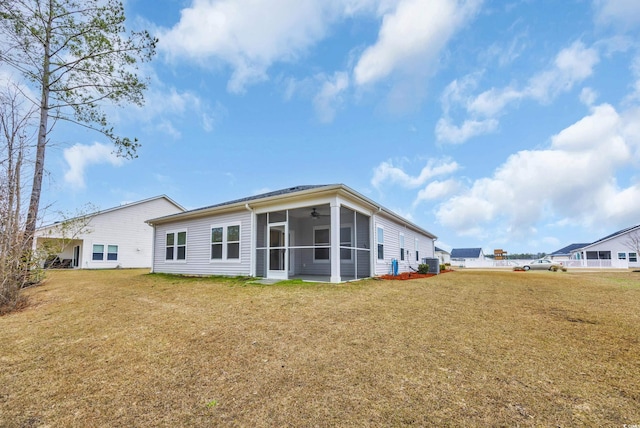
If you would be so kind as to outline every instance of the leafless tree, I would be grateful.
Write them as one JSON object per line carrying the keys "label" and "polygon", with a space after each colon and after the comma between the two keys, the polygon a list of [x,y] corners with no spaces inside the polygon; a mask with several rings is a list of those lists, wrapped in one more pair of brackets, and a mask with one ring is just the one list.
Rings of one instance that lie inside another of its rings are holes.
{"label": "leafless tree", "polygon": [[628,248],[632,250],[638,255],[640,255],[640,230],[636,230],[636,231],[630,233],[627,238],[625,242],[625,244]]}
{"label": "leafless tree", "polygon": [[17,86],[9,84],[0,89],[0,313],[15,308],[20,302],[20,290],[28,279],[23,273],[24,260],[30,249],[24,237],[25,213],[27,205],[23,199],[23,183],[28,176],[24,165],[28,165],[35,137],[34,125],[36,117],[36,110],[30,103],[25,103]]}

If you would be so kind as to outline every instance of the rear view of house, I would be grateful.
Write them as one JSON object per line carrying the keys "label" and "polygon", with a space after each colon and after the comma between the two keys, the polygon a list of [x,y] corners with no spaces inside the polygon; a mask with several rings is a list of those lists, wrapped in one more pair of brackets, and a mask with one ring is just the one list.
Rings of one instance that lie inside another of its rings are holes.
{"label": "rear view of house", "polygon": [[46,252],[49,256],[47,263],[56,263],[52,266],[97,269],[122,267],[129,268],[152,267],[152,252],[153,230],[145,221],[149,218],[183,212],[184,208],[166,196],[161,196],[151,198],[63,221],[38,229],[35,234],[34,245],[36,249]]}
{"label": "rear view of house", "polygon": [[341,184],[299,186],[249,197],[186,212],[153,219],[147,222],[154,227],[153,272],[197,275],[244,275],[275,279],[297,278],[329,282],[340,282],[389,273],[392,260],[397,260],[401,272],[417,268],[424,258],[433,258],[435,236],[346,186]]}

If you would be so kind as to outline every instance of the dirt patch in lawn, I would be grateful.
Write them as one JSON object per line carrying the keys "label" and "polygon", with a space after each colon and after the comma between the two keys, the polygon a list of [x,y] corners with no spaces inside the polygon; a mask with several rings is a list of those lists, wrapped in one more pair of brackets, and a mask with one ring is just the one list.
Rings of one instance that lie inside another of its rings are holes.
{"label": "dirt patch in lawn", "polygon": [[533,272],[523,276],[505,272],[465,270],[414,281],[361,281],[344,284],[259,285],[240,280],[171,277],[132,270],[51,272],[45,285],[28,291],[31,307],[0,318],[0,427],[33,426],[481,426],[618,426],[640,424],[640,290],[636,273],[569,273]]}

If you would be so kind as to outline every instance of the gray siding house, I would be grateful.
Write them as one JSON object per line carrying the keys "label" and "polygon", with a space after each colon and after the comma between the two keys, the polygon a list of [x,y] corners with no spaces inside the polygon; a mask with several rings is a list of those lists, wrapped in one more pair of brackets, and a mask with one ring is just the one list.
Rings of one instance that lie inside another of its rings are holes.
{"label": "gray siding house", "polygon": [[146,222],[154,228],[152,272],[197,275],[244,275],[280,280],[294,278],[335,283],[390,273],[392,260],[397,260],[400,272],[413,270],[426,258],[434,258],[434,243],[436,236],[342,184],[299,186],[239,199],[186,212],[152,219]]}

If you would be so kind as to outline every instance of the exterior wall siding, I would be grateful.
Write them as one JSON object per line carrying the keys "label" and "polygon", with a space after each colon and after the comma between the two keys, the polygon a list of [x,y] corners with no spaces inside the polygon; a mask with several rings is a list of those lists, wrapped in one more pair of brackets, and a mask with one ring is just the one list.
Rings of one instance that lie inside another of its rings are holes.
{"label": "exterior wall siding", "polygon": [[[98,213],[90,219],[85,233],[78,234],[73,241],[63,249],[61,258],[73,258],[73,246],[80,245],[81,254],[78,267],[91,269],[126,268],[150,268],[152,264],[153,228],[144,222],[148,219],[178,213],[183,211],[165,198],[156,198],[139,204],[113,209],[103,213]],[[37,231],[36,237],[43,240],[48,236],[56,238],[56,225]],[[104,260],[98,261],[93,260],[93,244],[104,245]],[[118,245],[117,260],[107,260],[107,245]]]}
{"label": "exterior wall siding", "polygon": [[628,263],[628,267],[640,267],[640,262],[629,262],[629,253],[637,253],[637,256],[640,257],[640,252],[629,247],[630,234],[639,233],[638,229],[615,237],[605,241],[591,245],[580,251],[584,253],[585,257],[587,252],[591,252],[610,251],[611,255],[611,266],[614,267],[621,265],[618,261],[618,253],[625,253],[625,259]]}
{"label": "exterior wall siding", "polygon": [[[375,275],[381,275],[388,274],[391,269],[391,263],[394,258],[398,261],[398,272],[408,272],[417,269],[423,258],[434,258],[435,247],[433,239],[426,235],[417,232],[403,225],[392,219],[382,215],[378,214],[372,218],[373,226],[373,235],[372,240]],[[384,239],[383,260],[378,260],[378,242],[377,231],[378,225],[382,225],[384,232]],[[404,233],[405,251],[405,260],[400,260],[400,233]],[[415,239],[418,238],[418,249],[420,261],[416,261],[415,248]]]}
{"label": "exterior wall siding", "polygon": [[[156,226],[156,235],[154,253],[153,272],[166,273],[200,275],[224,275],[229,276],[250,275],[251,261],[251,213],[247,210],[237,211],[237,212],[178,221],[168,224],[161,224]],[[211,226],[240,225],[240,260],[211,260]],[[186,260],[165,260],[166,236],[167,232],[178,232],[187,231],[186,246]]]}

